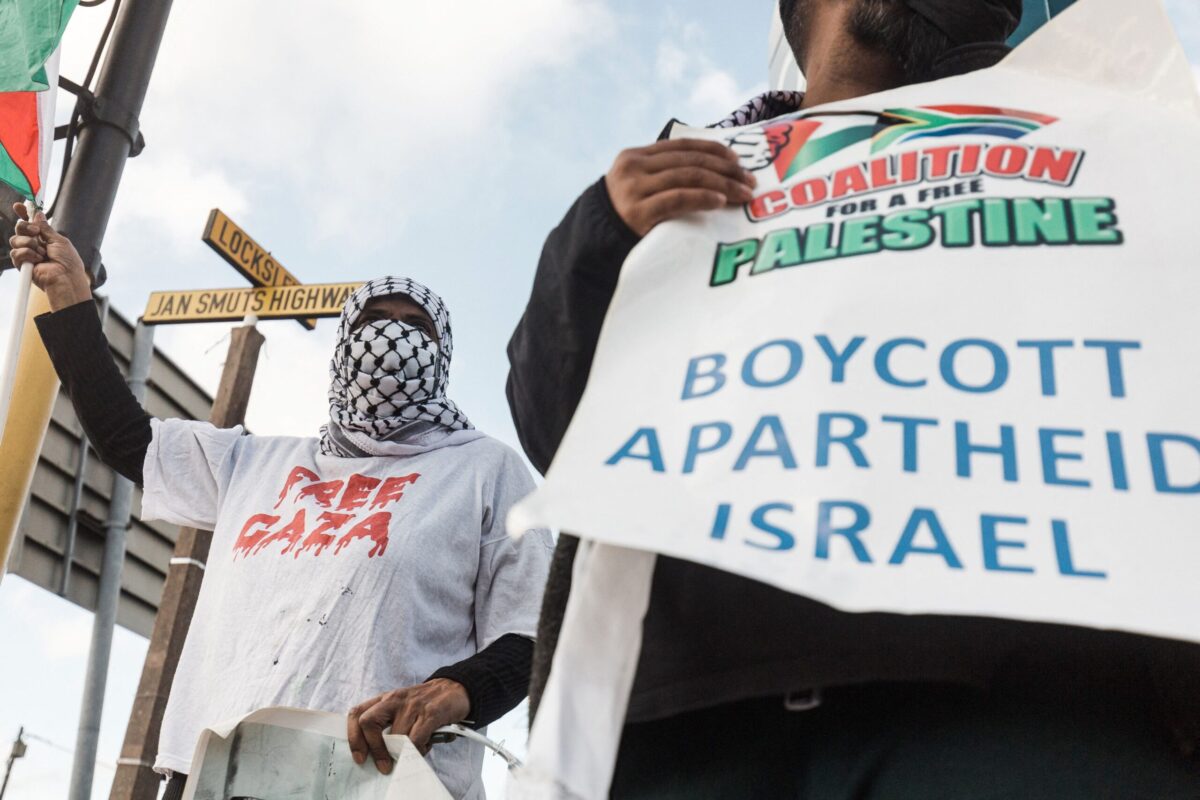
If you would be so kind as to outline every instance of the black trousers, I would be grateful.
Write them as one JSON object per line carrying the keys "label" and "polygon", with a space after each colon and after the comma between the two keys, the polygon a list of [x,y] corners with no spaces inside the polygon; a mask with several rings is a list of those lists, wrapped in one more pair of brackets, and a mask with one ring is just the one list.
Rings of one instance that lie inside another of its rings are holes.
{"label": "black trousers", "polygon": [[183,774],[175,773],[168,781],[163,796],[160,800],[181,800],[188,776]]}
{"label": "black trousers", "polygon": [[782,697],[734,703],[624,728],[611,797],[617,800],[1001,800],[1193,800],[1200,797],[1200,763],[1183,755],[1155,710],[1135,696],[1099,696],[1053,691],[1030,693],[917,684],[872,686],[828,692],[818,709],[787,712]]}

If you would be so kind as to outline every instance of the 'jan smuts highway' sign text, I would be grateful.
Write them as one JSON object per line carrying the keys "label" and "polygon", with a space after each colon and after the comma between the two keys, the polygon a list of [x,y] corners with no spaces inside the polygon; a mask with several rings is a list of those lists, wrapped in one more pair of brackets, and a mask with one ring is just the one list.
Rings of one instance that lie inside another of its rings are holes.
{"label": "'jan smuts highway' sign text", "polygon": [[147,325],[198,322],[238,321],[252,314],[261,319],[295,319],[339,316],[347,299],[362,283],[317,284],[266,288],[224,289],[155,292],[151,294],[142,321]]}

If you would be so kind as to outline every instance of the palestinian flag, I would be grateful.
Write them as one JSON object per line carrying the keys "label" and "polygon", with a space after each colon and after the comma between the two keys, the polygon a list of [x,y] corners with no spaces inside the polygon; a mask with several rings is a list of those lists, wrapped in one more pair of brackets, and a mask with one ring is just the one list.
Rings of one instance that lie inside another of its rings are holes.
{"label": "palestinian flag", "polygon": [[[54,113],[56,88],[38,92],[0,92],[0,181],[13,187],[18,193],[31,200],[39,199],[42,193],[44,179],[48,172],[54,133]],[[57,52],[45,65],[45,74],[57,82],[57,57]]]}
{"label": "palestinian flag", "polygon": [[54,126],[54,103],[57,93],[57,49],[69,18],[79,0],[0,0],[0,180],[31,200],[40,196],[49,165]]}
{"label": "palestinian flag", "polygon": [[45,69],[47,62],[56,50],[78,0],[0,0],[0,92],[21,92],[46,90],[54,85]]}

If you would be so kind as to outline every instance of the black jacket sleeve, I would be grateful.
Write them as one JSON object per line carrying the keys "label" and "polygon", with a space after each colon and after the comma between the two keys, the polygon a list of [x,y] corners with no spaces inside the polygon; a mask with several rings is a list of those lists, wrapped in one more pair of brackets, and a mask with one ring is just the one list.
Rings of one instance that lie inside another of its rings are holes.
{"label": "black jacket sleeve", "polygon": [[507,347],[511,366],[506,392],[515,424],[524,452],[539,472],[546,472],[579,402],[589,374],[597,341],[624,261],[639,239],[614,210],[603,178],[582,194],[545,243],[528,305]]}
{"label": "black jacket sleeve", "polygon": [[143,465],[152,438],[151,418],[133,396],[115,362],[102,329],[95,305],[90,300],[50,313],[39,315],[35,321],[44,345],[89,440],[102,462],[140,486],[143,481]]}
{"label": "black jacket sleeve", "polygon": [[430,680],[441,678],[453,680],[464,686],[470,700],[471,710],[469,715],[470,727],[481,728],[495,721],[517,706],[528,693],[534,643],[527,638],[514,634],[506,634],[475,655],[454,665],[441,668],[430,676]]}
{"label": "black jacket sleeve", "polygon": [[[554,457],[586,385],[601,327],[614,293],[622,264],[640,239],[617,214],[610,198],[603,178],[582,194],[545,242],[530,300],[509,344],[510,371],[507,386],[509,404],[523,449],[535,467],[544,474]],[[564,533],[558,539],[543,599],[529,691],[531,716],[535,714],[547,680],[570,590],[572,567],[578,540]]]}

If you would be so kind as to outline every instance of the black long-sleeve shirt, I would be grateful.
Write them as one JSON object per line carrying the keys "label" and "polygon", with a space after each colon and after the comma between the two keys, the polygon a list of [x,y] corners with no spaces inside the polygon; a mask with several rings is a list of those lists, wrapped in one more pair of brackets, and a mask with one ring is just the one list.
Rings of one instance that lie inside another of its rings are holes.
{"label": "black long-sleeve shirt", "polygon": [[[112,356],[93,303],[87,301],[36,318],[37,327],[66,393],[70,396],[86,435],[102,461],[119,473],[141,486],[143,482],[143,464],[152,438],[151,417],[133,397]],[[464,687],[472,704],[469,718],[476,728],[489,724],[516,706],[527,695],[534,643],[522,636],[507,634],[470,658],[438,670],[429,677],[454,680]]]}
{"label": "black long-sleeve shirt", "polygon": [[[988,686],[1000,684],[1094,692],[1098,703],[1110,686],[1136,692],[1148,703],[1159,703],[1181,741],[1200,742],[1200,645],[1088,629],[984,618],[843,613],[823,604],[745,578],[673,558],[658,557],[642,647],[627,718],[633,723],[742,699],[869,682],[933,682]],[[546,241],[528,305],[509,344],[511,369],[506,390],[521,442],[532,463],[544,472],[552,460],[584,390],[602,324],[623,263],[638,239],[617,215],[602,180],[585,191]],[[569,591],[576,539],[562,535],[551,569],[535,653],[531,700],[534,713],[548,673]]]}

